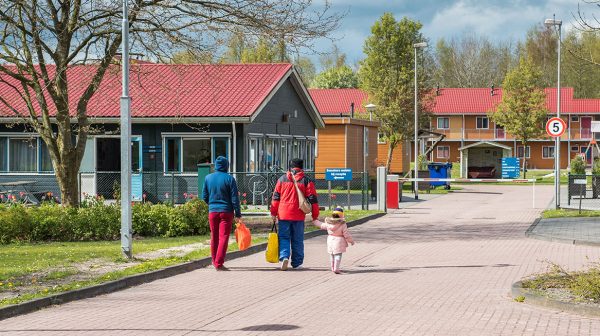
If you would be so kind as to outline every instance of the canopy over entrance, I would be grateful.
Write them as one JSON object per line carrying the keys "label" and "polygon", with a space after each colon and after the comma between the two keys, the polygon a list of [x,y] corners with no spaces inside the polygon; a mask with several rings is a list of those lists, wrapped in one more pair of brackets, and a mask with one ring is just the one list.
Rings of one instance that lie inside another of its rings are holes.
{"label": "canopy over entrance", "polygon": [[502,162],[502,158],[512,156],[512,147],[495,142],[487,141],[476,142],[459,148],[460,155],[461,173],[461,178],[496,178],[501,176]]}

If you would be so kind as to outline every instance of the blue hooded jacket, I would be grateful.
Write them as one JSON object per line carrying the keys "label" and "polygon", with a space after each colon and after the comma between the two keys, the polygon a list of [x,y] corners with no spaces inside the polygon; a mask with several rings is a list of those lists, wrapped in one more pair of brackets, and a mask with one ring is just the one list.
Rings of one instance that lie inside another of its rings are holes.
{"label": "blue hooded jacket", "polygon": [[202,198],[209,206],[209,212],[235,212],[235,217],[241,217],[241,211],[236,180],[228,173],[229,162],[226,157],[220,156],[216,159],[215,166],[215,172],[206,176],[202,192]]}

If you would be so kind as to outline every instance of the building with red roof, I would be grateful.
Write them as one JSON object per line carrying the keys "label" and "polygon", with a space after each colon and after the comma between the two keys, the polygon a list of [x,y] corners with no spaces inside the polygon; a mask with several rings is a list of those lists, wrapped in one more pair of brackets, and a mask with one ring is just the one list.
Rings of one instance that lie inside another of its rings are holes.
{"label": "building with red roof", "polygon": [[316,172],[323,172],[328,168],[349,168],[356,172],[368,171],[371,175],[375,175],[375,169],[378,164],[377,137],[379,122],[370,120],[366,115],[367,94],[363,91],[358,89],[310,89],[309,92],[319,112],[324,120],[326,128],[318,130],[318,138],[316,162]]}
{"label": "building with red roof", "polygon": [[[217,156],[222,155],[230,159],[233,171],[253,172],[275,170],[277,166],[286,169],[290,159],[294,157],[305,158],[305,169],[315,170],[316,130],[324,127],[324,122],[292,64],[242,64],[180,65],[143,63],[138,62],[131,65],[130,88],[135,171],[139,171],[137,185],[134,177],[134,196],[140,200],[146,188],[145,172],[158,172],[162,175],[175,174],[182,177],[197,175],[197,163],[213,163]],[[97,92],[90,101],[87,112],[94,126],[92,136],[86,145],[86,150],[81,169],[83,175],[82,192],[112,196],[112,181],[98,183],[101,174],[120,171],[119,128],[121,81],[120,67],[114,66],[108,70]],[[36,134],[28,132],[13,110],[0,103],[0,171],[7,173],[0,176],[0,183],[20,173],[44,176],[53,181],[53,170],[45,145]],[[73,112],[79,98],[91,80],[93,66],[74,66],[68,69],[70,102]],[[19,112],[27,114],[25,105],[14,88],[12,79],[0,74],[9,84],[0,83],[0,96]],[[169,182],[151,192],[156,199],[172,190]],[[53,182],[40,182],[48,190]],[[187,193],[197,193],[197,190],[187,188]],[[50,115],[54,117],[55,111],[51,105]]]}
{"label": "building with red roof", "polygon": [[[490,120],[489,115],[502,100],[502,89],[494,88],[441,88],[434,91],[435,95],[430,130],[445,135],[445,139],[435,147],[429,157],[429,161],[461,162],[461,173],[464,177],[487,176],[500,177],[502,157],[515,156],[521,158],[521,164],[527,157],[527,167],[531,169],[552,169],[554,162],[554,141],[549,137],[544,135],[538,139],[531,140],[526,148],[516,139]],[[589,145],[593,137],[592,122],[600,119],[600,99],[575,99],[573,88],[562,88],[561,93],[561,115],[568,125],[568,129],[561,138],[561,168],[570,166],[570,160],[577,155],[586,155],[589,164],[592,156],[597,157],[600,153],[593,152]],[[355,110],[358,113],[368,113],[363,109],[369,99],[366,92],[356,89],[309,90],[319,111],[325,120],[353,102],[360,101],[360,108]],[[408,171],[411,158],[410,143],[408,143],[398,146],[392,159],[391,171],[397,173]],[[556,88],[547,88],[546,93],[546,105],[550,118],[556,113],[558,96]],[[378,164],[384,164],[387,157],[387,143],[379,141]]]}

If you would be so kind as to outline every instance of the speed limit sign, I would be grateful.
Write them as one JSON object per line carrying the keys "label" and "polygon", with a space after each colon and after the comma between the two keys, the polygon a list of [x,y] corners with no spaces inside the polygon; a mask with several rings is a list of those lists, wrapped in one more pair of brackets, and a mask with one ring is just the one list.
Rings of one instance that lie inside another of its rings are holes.
{"label": "speed limit sign", "polygon": [[548,120],[546,126],[546,133],[552,137],[560,137],[565,131],[567,127],[565,121],[562,119],[557,117],[553,117]]}

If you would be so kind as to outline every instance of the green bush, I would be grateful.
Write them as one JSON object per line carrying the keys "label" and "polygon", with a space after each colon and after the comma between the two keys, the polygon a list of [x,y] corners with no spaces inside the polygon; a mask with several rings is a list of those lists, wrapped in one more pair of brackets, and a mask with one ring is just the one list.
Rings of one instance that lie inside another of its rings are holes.
{"label": "green bush", "polygon": [[582,157],[578,155],[571,162],[571,173],[574,174],[581,175],[585,174],[585,168],[586,164],[583,158],[584,157]]}
{"label": "green bush", "polygon": [[595,175],[600,175],[600,159],[596,158],[594,161],[592,169],[592,174]]}
{"label": "green bush", "polygon": [[[45,203],[37,207],[27,207],[18,203],[8,205],[0,204],[0,243],[3,244],[20,241],[55,241],[110,240],[117,239],[120,234],[120,207],[116,204],[106,204],[102,198],[86,198],[79,208],[65,207],[52,203]],[[134,234],[142,236],[176,236],[198,234],[204,234],[208,232],[208,206],[196,198],[180,206],[174,206],[163,204],[138,203],[133,205],[132,222]]]}

